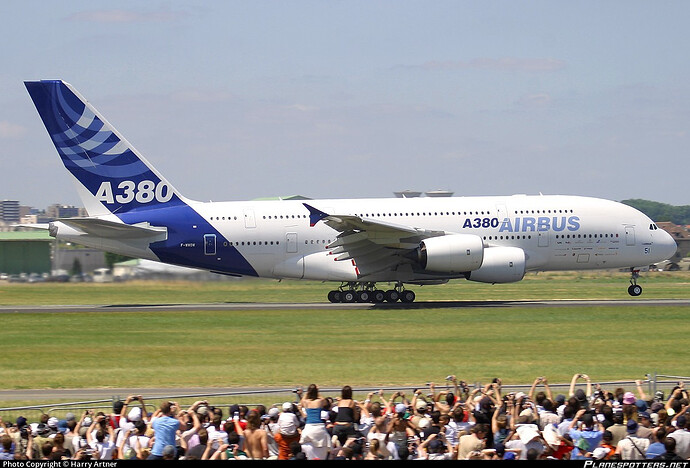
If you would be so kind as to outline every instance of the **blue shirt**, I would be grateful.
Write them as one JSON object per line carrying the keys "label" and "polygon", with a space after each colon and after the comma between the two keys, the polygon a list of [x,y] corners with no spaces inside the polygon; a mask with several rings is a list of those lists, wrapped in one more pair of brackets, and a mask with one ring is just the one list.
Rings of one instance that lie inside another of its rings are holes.
{"label": "blue shirt", "polygon": [[646,459],[653,459],[657,456],[663,455],[666,451],[664,444],[659,442],[654,443],[650,444],[646,452]]}
{"label": "blue shirt", "polygon": [[168,445],[176,446],[175,436],[180,423],[177,419],[169,416],[165,416],[157,418],[153,421],[152,426],[155,432],[155,441],[150,454],[157,456],[162,456],[164,447]]}
{"label": "blue shirt", "polygon": [[[603,437],[603,432],[596,430],[586,430],[580,431],[572,428],[569,433],[576,447],[573,451],[571,459],[584,459],[584,453],[593,451],[600,443]],[[578,443],[581,439],[585,441],[587,445],[584,449],[578,449]]]}

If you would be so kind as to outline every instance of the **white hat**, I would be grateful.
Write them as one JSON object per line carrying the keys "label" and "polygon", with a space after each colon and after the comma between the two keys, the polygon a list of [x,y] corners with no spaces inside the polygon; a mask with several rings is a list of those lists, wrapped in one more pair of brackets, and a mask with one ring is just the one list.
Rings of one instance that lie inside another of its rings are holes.
{"label": "white hat", "polygon": [[279,409],[274,407],[275,408],[270,408],[268,411],[268,416],[270,417],[274,417],[279,415],[280,414],[280,410]]}
{"label": "white hat", "polygon": [[58,424],[58,420],[56,417],[52,417],[48,419],[47,424],[50,428],[57,428]]}
{"label": "white hat", "polygon": [[516,431],[519,437],[521,442],[525,444],[531,441],[535,438],[539,436],[539,432],[537,426],[533,424],[521,424],[523,425],[518,425]]}
{"label": "white hat", "polygon": [[290,402],[284,402],[282,406],[282,408],[284,412],[291,411],[293,407],[293,404]]}
{"label": "white hat", "polygon": [[132,422],[141,420],[142,414],[141,415],[141,410],[139,407],[135,407],[130,410],[128,414],[127,419]]}
{"label": "white hat", "polygon": [[601,447],[597,447],[592,453],[593,458],[600,460],[604,458],[610,451],[610,449],[609,448]]}
{"label": "white hat", "polygon": [[419,429],[426,429],[430,427],[431,426],[431,422],[429,418],[421,418],[417,424]]}
{"label": "white hat", "polygon": [[395,412],[398,413],[403,413],[406,411],[407,407],[402,403],[398,403],[395,407]]}

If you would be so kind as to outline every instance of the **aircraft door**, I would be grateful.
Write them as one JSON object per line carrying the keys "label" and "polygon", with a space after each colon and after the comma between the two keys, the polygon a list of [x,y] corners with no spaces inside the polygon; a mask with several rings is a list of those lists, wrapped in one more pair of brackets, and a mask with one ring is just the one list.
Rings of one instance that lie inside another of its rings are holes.
{"label": "aircraft door", "polygon": [[297,253],[298,251],[298,240],[297,233],[291,232],[286,234],[286,252],[289,253]]}
{"label": "aircraft door", "polygon": [[204,255],[216,255],[216,234],[204,234]]}
{"label": "aircraft door", "polygon": [[636,244],[634,227],[630,226],[626,226],[625,229],[626,241],[626,245],[629,246],[633,246]]}
{"label": "aircraft door", "polygon": [[256,221],[255,217],[254,210],[250,209],[245,209],[244,211],[245,227],[248,228],[255,228],[256,226]]}
{"label": "aircraft door", "polygon": [[548,247],[549,245],[549,231],[545,231],[543,232],[538,232],[538,246],[541,247]]}

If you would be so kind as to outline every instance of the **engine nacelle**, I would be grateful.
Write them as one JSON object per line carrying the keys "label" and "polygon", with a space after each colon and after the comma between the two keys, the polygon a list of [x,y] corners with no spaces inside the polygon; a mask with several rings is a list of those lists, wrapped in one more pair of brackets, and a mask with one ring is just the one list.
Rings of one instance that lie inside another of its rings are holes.
{"label": "engine nacelle", "polygon": [[514,247],[492,247],[484,249],[484,257],[482,265],[479,269],[469,272],[466,276],[468,280],[487,283],[507,283],[520,281],[524,277],[526,266],[526,260],[524,250]]}
{"label": "engine nacelle", "polygon": [[421,242],[419,249],[418,259],[423,268],[428,271],[451,273],[463,273],[478,269],[482,264],[484,250],[482,241],[479,236],[468,234],[456,234],[437,237],[428,238]]}

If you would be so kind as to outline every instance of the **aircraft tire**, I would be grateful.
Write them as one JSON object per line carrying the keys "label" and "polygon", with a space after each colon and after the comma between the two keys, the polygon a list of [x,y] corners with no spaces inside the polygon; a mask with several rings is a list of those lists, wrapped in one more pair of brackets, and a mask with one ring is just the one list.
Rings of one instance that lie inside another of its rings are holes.
{"label": "aircraft tire", "polygon": [[400,301],[404,303],[411,303],[415,301],[416,296],[414,292],[410,290],[407,290],[403,291],[400,297]]}
{"label": "aircraft tire", "polygon": [[395,290],[389,290],[385,292],[385,300],[388,302],[393,303],[398,301],[400,297],[399,293]]}
{"label": "aircraft tire", "polygon": [[348,291],[343,291],[341,294],[341,301],[344,303],[351,303],[355,302],[356,298],[356,292],[353,290],[346,290]]}
{"label": "aircraft tire", "polygon": [[636,297],[641,295],[642,291],[642,290],[641,286],[637,285],[632,285],[628,288],[628,292],[630,296]]}
{"label": "aircraft tire", "polygon": [[357,302],[363,303],[370,302],[371,300],[371,292],[369,291],[364,290],[362,291],[358,291],[356,294],[356,298]]}
{"label": "aircraft tire", "polygon": [[383,303],[386,299],[386,295],[384,291],[380,290],[375,290],[372,294],[372,302],[377,303]]}
{"label": "aircraft tire", "polygon": [[334,290],[333,290],[328,293],[328,300],[332,303],[339,303],[341,300],[341,295],[340,291]]}

